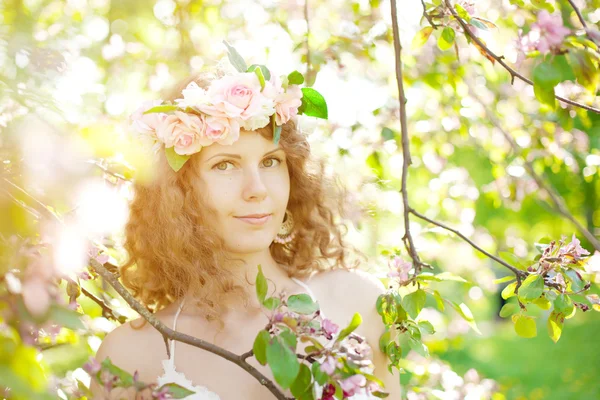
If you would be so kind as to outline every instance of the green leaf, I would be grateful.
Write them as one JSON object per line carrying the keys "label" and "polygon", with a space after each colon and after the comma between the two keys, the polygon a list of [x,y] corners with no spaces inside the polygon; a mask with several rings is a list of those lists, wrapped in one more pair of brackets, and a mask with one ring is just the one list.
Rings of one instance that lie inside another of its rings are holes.
{"label": "green leaf", "polygon": [[81,319],[81,314],[73,310],[60,306],[56,304],[53,304],[50,309],[49,319],[53,321],[66,328],[74,330],[81,329],[86,329]]}
{"label": "green leaf", "polygon": [[263,304],[265,300],[268,288],[268,284],[266,279],[262,271],[262,267],[259,263],[258,268],[258,275],[257,273],[255,284],[256,288],[256,292],[259,303]]}
{"label": "green leaf", "polygon": [[467,10],[463,8],[460,4],[457,3],[453,5],[455,9],[460,18],[461,18],[468,22],[469,20],[470,22],[471,17]]}
{"label": "green leaf", "polygon": [[506,303],[502,308],[499,313],[500,317],[505,318],[514,314],[520,310],[519,304],[515,303]]}
{"label": "green leaf", "polygon": [[428,348],[422,341],[415,339],[412,337],[410,337],[408,343],[409,341],[409,347],[420,355],[424,357],[429,357],[429,352]]}
{"label": "green leaf", "polygon": [[442,296],[441,295],[437,290],[433,290],[433,295],[436,301],[437,308],[441,311],[443,312],[445,309],[445,307]]}
{"label": "green leaf", "polygon": [[282,128],[282,126],[276,124],[276,118],[274,113],[270,118],[271,118],[272,129],[273,133],[273,142],[276,146],[277,145],[280,139]]}
{"label": "green leaf", "polygon": [[304,79],[303,75],[299,72],[295,70],[295,71],[292,72],[287,76],[289,85],[290,84],[294,84],[299,85],[303,83],[304,83]]}
{"label": "green leaf", "polygon": [[296,294],[288,297],[287,304],[289,310],[301,314],[311,314],[319,309],[318,303],[314,302],[310,296],[306,294]]}
{"label": "green leaf", "polygon": [[319,385],[323,385],[324,383],[328,381],[329,378],[327,374],[320,369],[321,365],[319,362],[315,361],[312,365],[311,368],[312,374],[315,380]]}
{"label": "green leaf", "polygon": [[568,295],[564,294],[559,294],[554,301],[554,308],[555,312],[564,314],[565,316],[569,316],[573,311],[574,305],[571,299]]}
{"label": "green leaf", "polygon": [[106,370],[112,374],[118,377],[120,381],[120,387],[127,388],[133,386],[133,375],[126,371],[113,364],[109,357],[108,357],[103,360],[101,364],[102,368]]}
{"label": "green leaf", "polygon": [[430,321],[424,320],[422,320],[417,323],[422,332],[423,330],[429,334],[434,334],[435,332],[435,330],[433,326]]}
{"label": "green leaf", "polygon": [[481,335],[481,333],[476,324],[475,320],[471,311],[468,306],[464,303],[458,304],[454,302],[450,302],[455,310],[462,316],[464,320],[468,322],[472,329],[476,332]]}
{"label": "green leaf", "polygon": [[467,283],[468,281],[465,279],[461,277],[450,272],[443,272],[436,275],[435,275],[439,280],[444,281],[452,281],[463,282]]}
{"label": "green leaf", "polygon": [[301,90],[303,94],[302,103],[298,110],[298,114],[303,114],[308,116],[312,116],[317,118],[328,119],[328,111],[326,102],[323,96],[319,92],[314,89],[310,88],[302,88]]}
{"label": "green leaf", "polygon": [[265,84],[265,76],[264,76],[261,68],[255,67],[253,70],[256,75],[257,76],[261,86],[261,92],[263,88],[264,90]]}
{"label": "green leaf", "polygon": [[546,297],[542,296],[532,301],[534,302],[531,302],[544,310],[547,310],[551,308],[552,304]]}
{"label": "green leaf", "polygon": [[158,113],[164,113],[178,110],[179,108],[178,106],[174,105],[159,105],[151,108],[145,111],[143,114]]}
{"label": "green leaf", "polygon": [[284,389],[288,389],[296,379],[300,369],[300,365],[296,355],[280,337],[274,337],[267,346],[266,352],[267,360],[276,382]]}
{"label": "green leaf", "polygon": [[300,364],[300,369],[298,374],[295,380],[289,389],[295,398],[299,398],[309,389],[311,382],[312,374],[311,376],[311,371],[308,366],[304,364]]}
{"label": "green leaf", "polygon": [[536,97],[542,104],[546,104],[554,108],[556,103],[554,87],[561,81],[562,75],[561,70],[557,68],[557,65],[544,61],[534,67],[533,71],[534,93]]}
{"label": "green leaf", "polygon": [[513,282],[505,287],[502,291],[501,293],[501,297],[506,300],[507,299],[515,295],[515,293],[514,293],[517,283],[518,282]]}
{"label": "green leaf", "polygon": [[494,284],[498,284],[508,282],[516,279],[514,275],[510,275],[508,276],[494,280],[493,282]]}
{"label": "green leaf", "polygon": [[434,30],[432,26],[427,26],[423,28],[418,32],[417,32],[412,41],[411,45],[411,49],[415,50],[423,46],[427,41],[431,35],[433,31]]}
{"label": "green leaf", "polygon": [[381,134],[382,138],[386,141],[395,139],[395,132],[389,128],[385,127],[382,130]]}
{"label": "green leaf", "polygon": [[425,304],[426,298],[426,294],[424,290],[419,289],[403,297],[402,302],[403,306],[406,311],[413,319],[417,317],[420,312]]}
{"label": "green leaf", "polygon": [[521,270],[527,270],[529,263],[526,262],[512,253],[501,251],[503,252],[499,252],[499,254],[502,258],[506,260],[515,267]]}
{"label": "green leaf", "polygon": [[523,281],[518,291],[518,296],[521,301],[526,302],[532,301],[540,297],[543,292],[544,288],[544,281],[543,277],[537,274],[531,274]]}
{"label": "green leaf", "polygon": [[257,68],[261,70],[262,75],[264,79],[269,80],[271,79],[271,75],[269,70],[265,65],[253,64],[248,68],[247,72],[251,72],[256,70]]}
{"label": "green leaf", "polygon": [[226,46],[228,50],[228,57],[231,63],[238,72],[246,72],[248,68],[247,67],[246,63],[242,57],[237,51],[235,48],[230,45],[227,41],[223,40],[223,42]]}
{"label": "green leaf", "polygon": [[561,336],[564,323],[564,315],[560,313],[552,312],[549,317],[547,321],[547,325],[549,337],[556,343],[557,343]]}
{"label": "green leaf", "polygon": [[188,389],[178,384],[174,383],[168,383],[163,385],[158,389],[167,388],[168,388],[169,392],[170,393],[172,397],[169,398],[179,399],[183,399],[195,393],[195,392]]}
{"label": "green leaf", "polygon": [[584,288],[585,284],[585,283],[576,271],[572,269],[568,269],[564,274],[568,279],[571,283],[571,290],[574,291],[580,291]]}
{"label": "green leaf", "polygon": [[283,331],[279,336],[283,341],[291,350],[295,352],[296,351],[297,343],[297,337],[294,333],[287,331]]}
{"label": "green leaf", "polygon": [[165,155],[168,163],[172,169],[176,172],[180,170],[190,157],[190,155],[181,155],[175,152],[174,146],[169,148],[165,148]]}
{"label": "green leaf", "polygon": [[479,29],[486,30],[486,31],[488,30],[488,26],[484,23],[477,19],[473,18],[468,23]]}
{"label": "green leaf", "polygon": [[537,332],[535,320],[531,317],[522,315],[518,315],[516,319],[515,324],[515,330],[518,335],[524,338],[532,338],[537,336]]}
{"label": "green leaf", "polygon": [[278,298],[273,297],[269,297],[263,302],[263,306],[270,310],[273,310],[277,308],[281,303],[280,299]]}
{"label": "green leaf", "polygon": [[256,337],[253,345],[253,349],[254,355],[257,360],[261,365],[265,365],[267,361],[266,350],[268,344],[271,338],[270,334],[265,330],[261,330]]}
{"label": "green leaf", "polygon": [[455,33],[454,29],[448,26],[446,26],[443,30],[441,35],[439,38],[437,43],[439,48],[443,51],[447,50],[451,48],[454,42],[455,38]]}
{"label": "green leaf", "polygon": [[353,316],[351,321],[349,325],[341,331],[336,340],[336,342],[340,342],[341,341],[353,332],[362,322],[362,318],[360,314],[356,312]]}
{"label": "green leaf", "polygon": [[389,331],[386,327],[386,331],[380,336],[379,343],[379,349],[384,353],[387,346],[392,340],[391,335],[391,331]]}

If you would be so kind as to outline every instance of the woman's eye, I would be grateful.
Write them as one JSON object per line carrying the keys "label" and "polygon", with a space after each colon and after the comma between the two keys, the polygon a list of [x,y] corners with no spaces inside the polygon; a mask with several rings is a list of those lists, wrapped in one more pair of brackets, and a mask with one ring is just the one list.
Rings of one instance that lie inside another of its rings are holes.
{"label": "woman's eye", "polygon": [[281,161],[277,158],[268,158],[263,161],[263,165],[268,168],[271,168],[277,166]]}
{"label": "woman's eye", "polygon": [[213,169],[215,169],[223,171],[227,170],[228,165],[232,165],[231,162],[227,161],[223,161],[213,166]]}

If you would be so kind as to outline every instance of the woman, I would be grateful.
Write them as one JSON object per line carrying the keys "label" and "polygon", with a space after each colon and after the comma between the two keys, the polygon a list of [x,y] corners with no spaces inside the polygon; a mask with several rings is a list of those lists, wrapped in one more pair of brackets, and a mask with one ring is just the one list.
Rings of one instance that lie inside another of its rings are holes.
{"label": "woman", "polygon": [[[296,129],[294,103],[290,84],[286,93],[279,91],[275,117],[282,128],[279,141],[275,145],[272,124],[256,129],[244,129],[253,123],[239,114],[239,134],[232,125],[222,131],[230,130],[208,145],[195,137],[185,137],[186,128],[210,125],[209,118],[220,115],[216,106],[206,108],[206,119],[195,120],[186,115],[145,117],[143,129],[149,130],[156,123],[158,137],[188,159],[177,172],[164,152],[158,152],[156,179],[149,183],[136,183],[130,218],[126,230],[126,248],[131,257],[121,271],[123,284],[167,326],[239,354],[251,350],[255,336],[268,322],[267,314],[255,298],[253,283],[260,265],[269,282],[269,293],[283,291],[287,294],[307,293],[317,300],[323,314],[343,328],[357,311],[363,316],[363,323],[356,332],[365,337],[373,350],[374,374],[384,382],[392,400],[400,397],[399,378],[388,373],[385,355],[379,351],[378,340],[385,329],[375,309],[376,299],[385,289],[377,279],[350,267],[340,228],[335,222],[333,210],[341,203],[319,165],[312,160],[307,139]],[[188,399],[269,399],[273,395],[252,376],[232,363],[204,350],[182,343],[170,342],[171,358],[167,357],[164,340],[159,332],[141,319],[126,323],[107,335],[97,353],[98,362],[109,356],[114,364],[132,373],[138,371],[140,381],[164,383],[175,382],[197,392]],[[183,104],[206,95],[216,95],[217,77],[206,74],[193,78],[168,99]],[[242,93],[249,109],[259,94],[247,83],[241,92],[238,86],[225,88],[219,104],[228,112],[241,105],[237,101],[227,104],[227,96]],[[133,393],[114,388],[109,398],[134,398]],[[271,371],[252,358],[248,361],[272,380]],[[262,93],[275,99],[276,92],[269,93],[277,79],[270,79]],[[97,398],[103,398],[103,389],[94,381],[91,388]],[[202,151],[185,151],[194,146]]]}

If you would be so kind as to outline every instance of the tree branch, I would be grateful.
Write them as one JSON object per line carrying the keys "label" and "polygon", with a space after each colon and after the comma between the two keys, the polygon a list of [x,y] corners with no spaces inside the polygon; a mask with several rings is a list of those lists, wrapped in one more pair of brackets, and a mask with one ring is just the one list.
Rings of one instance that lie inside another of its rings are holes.
{"label": "tree branch", "polygon": [[[250,374],[263,385],[278,399],[283,400],[287,400],[287,398],[275,385],[272,381],[251,365],[246,362],[241,356],[203,340],[171,329],[160,321],[149,311],[133,297],[133,295],[122,286],[115,276],[110,273],[104,266],[94,259],[90,259],[91,267],[120,294],[125,301],[157,330],[166,338],[179,341],[210,352],[219,356],[235,364]],[[246,359],[248,353],[245,353]]]}
{"label": "tree branch", "polygon": [[[478,37],[474,35],[462,19],[457,14],[449,0],[444,0],[446,6],[458,22],[462,27],[465,34],[469,37],[484,51],[495,60],[511,74],[511,85],[514,81],[515,76],[524,82],[525,82],[533,86],[533,82],[512,68],[503,61],[504,56],[498,56],[487,47]],[[563,97],[555,94],[555,98],[565,103],[585,109],[596,113],[600,113],[600,109],[583,104]]]}
{"label": "tree branch", "polygon": [[575,12],[586,33],[586,34],[590,39],[593,42],[597,45],[599,45],[593,36],[589,34],[589,30],[587,25],[580,10],[579,9],[572,0],[567,0]]}
{"label": "tree branch", "polygon": [[[536,173],[532,162],[523,157],[525,167],[529,174],[534,180],[539,188],[546,192],[550,197],[556,211],[575,225],[581,234],[585,236],[588,241],[593,245],[596,250],[600,251],[600,241],[574,217],[567,207],[563,198],[552,189],[549,185],[545,183],[543,177]],[[483,106],[486,116],[495,127],[498,128],[510,145],[514,153],[519,155],[520,148],[510,134],[503,129],[500,122],[489,110],[478,95],[472,89],[471,85],[467,84],[471,95]]]}
{"label": "tree branch", "polygon": [[452,232],[464,240],[477,250],[514,272],[517,277],[524,277],[528,275],[525,271],[520,270],[512,266],[506,262],[499,258],[489,253],[478,246],[468,238],[458,231],[445,225],[441,223],[431,219],[421,214],[413,209],[408,210],[416,216],[428,222]]}
{"label": "tree branch", "polygon": [[406,105],[406,100],[403,83],[402,62],[401,54],[402,50],[399,33],[397,17],[397,9],[396,0],[391,0],[391,11],[395,60],[395,70],[399,96],[400,118],[402,142],[403,159],[402,176],[402,185],[401,192],[403,200],[405,233],[402,239],[407,250],[413,260],[414,272],[414,277],[421,271],[423,266],[433,269],[430,265],[426,264],[421,261],[414,245],[414,241],[410,232],[410,226],[409,215],[410,207],[406,188],[407,184],[408,166],[412,164],[410,152],[407,124]]}

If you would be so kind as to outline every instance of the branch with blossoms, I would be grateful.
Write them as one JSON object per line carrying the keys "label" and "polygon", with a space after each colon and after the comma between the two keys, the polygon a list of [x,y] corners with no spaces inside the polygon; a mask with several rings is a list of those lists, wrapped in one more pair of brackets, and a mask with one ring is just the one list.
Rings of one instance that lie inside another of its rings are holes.
{"label": "branch with blossoms", "polygon": [[[504,56],[499,56],[486,46],[485,42],[474,33],[479,29],[485,30],[495,26],[492,22],[471,15],[474,11],[474,5],[463,0],[453,5],[449,0],[443,0],[443,3],[425,12],[434,20],[441,21],[438,25],[425,28],[419,33],[419,42],[424,44],[435,28],[444,26],[438,45],[443,50],[450,48],[455,42],[455,29],[451,28],[452,23],[457,22],[469,43],[473,43],[480,52],[493,63],[498,62],[511,76],[511,83],[517,78],[528,84],[533,86],[536,97],[543,103],[553,107],[556,99],[564,103],[600,114],[600,109],[555,94],[554,87],[563,80],[562,75],[554,70],[548,73],[549,68],[558,68],[549,63],[542,63],[538,70],[534,70],[534,77],[533,81],[523,75],[507,64],[504,60]],[[577,36],[565,37],[571,32],[562,25],[561,17],[551,17],[546,10],[539,13],[539,19],[527,36],[518,40],[522,51],[533,51],[543,54],[560,54],[567,53],[570,62],[580,84],[594,94],[597,84],[596,79],[589,76],[596,70],[591,57],[585,50],[579,47],[589,45],[583,37]],[[598,50],[590,46],[591,51]]]}
{"label": "branch with blossoms", "polygon": [[[585,270],[586,258],[590,253],[581,247],[575,234],[567,245],[562,238],[559,242],[542,239],[535,247],[543,253],[528,261],[521,260],[509,253],[513,265],[487,252],[458,231],[423,215],[409,205],[407,190],[408,167],[411,163],[406,112],[406,99],[404,91],[402,69],[402,49],[398,29],[396,0],[391,0],[391,12],[400,113],[403,161],[401,194],[403,199],[405,232],[403,242],[412,262],[403,261],[398,252],[390,261],[389,290],[378,298],[376,308],[386,327],[386,331],[380,341],[381,348],[386,354],[390,363],[388,368],[399,368],[402,352],[399,342],[401,334],[406,334],[411,349],[425,357],[430,353],[422,338],[425,334],[433,334],[435,330],[431,322],[418,318],[428,295],[433,297],[440,311],[444,311],[446,301],[478,333],[480,333],[472,313],[465,303],[458,304],[442,297],[439,292],[431,287],[435,282],[452,281],[467,282],[462,278],[446,272],[435,274],[422,271],[423,266],[428,266],[419,259],[410,230],[409,218],[410,214],[453,233],[490,258],[512,271],[514,275],[499,279],[496,283],[510,282],[501,293],[503,298],[517,297],[517,303],[507,303],[500,312],[501,317],[511,316],[516,332],[519,336],[530,338],[538,335],[534,317],[526,315],[528,305],[533,304],[545,310],[554,307],[547,321],[548,334],[554,342],[559,341],[565,320],[572,317],[578,308],[585,312],[592,308],[600,312],[600,300],[597,295],[587,295],[589,305],[571,300],[570,296],[577,295],[589,290],[591,283],[585,281],[581,273]],[[416,286],[414,291],[402,296],[398,293],[400,287]],[[455,11],[450,10],[466,32],[471,32]],[[464,15],[468,11],[459,5],[458,10]],[[417,41],[423,41],[423,37],[417,37]],[[447,8],[452,6],[445,0]]]}

